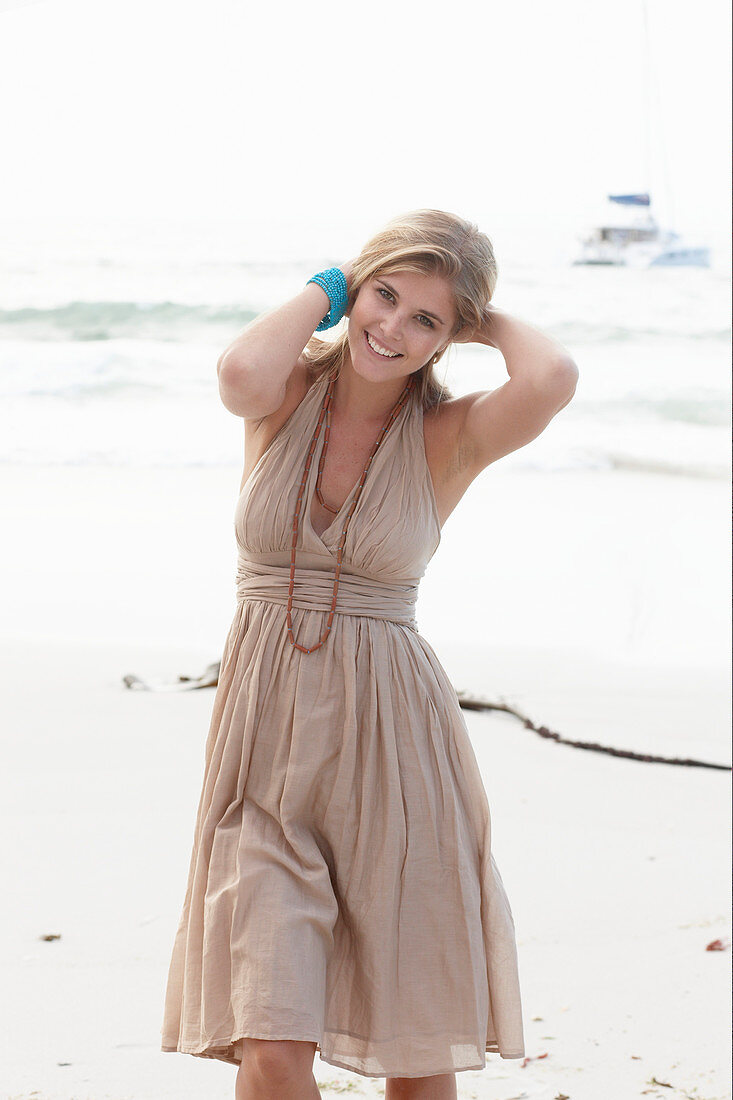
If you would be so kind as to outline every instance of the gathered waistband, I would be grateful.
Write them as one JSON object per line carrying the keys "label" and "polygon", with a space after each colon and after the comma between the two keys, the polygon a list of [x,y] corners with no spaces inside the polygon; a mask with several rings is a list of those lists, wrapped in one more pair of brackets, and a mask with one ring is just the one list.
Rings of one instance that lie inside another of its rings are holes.
{"label": "gathered waistband", "polygon": [[[341,572],[339,577],[334,614],[363,616],[402,623],[417,630],[415,611],[419,584],[390,584],[371,578]],[[262,600],[287,606],[291,567],[270,565],[240,560],[237,567],[236,590],[238,602],[248,599]],[[329,612],[332,604],[335,570],[334,562],[334,571],[300,567],[296,565],[292,606],[301,609]]]}

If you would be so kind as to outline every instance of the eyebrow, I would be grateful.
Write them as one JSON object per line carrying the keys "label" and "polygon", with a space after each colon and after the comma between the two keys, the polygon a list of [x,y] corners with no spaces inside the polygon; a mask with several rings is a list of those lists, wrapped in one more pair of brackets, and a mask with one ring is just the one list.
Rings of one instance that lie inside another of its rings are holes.
{"label": "eyebrow", "polygon": [[[418,311],[435,320],[440,324],[444,326],[445,322],[436,315],[424,309]],[[396,297],[400,297],[393,287],[384,280],[377,280]]]}

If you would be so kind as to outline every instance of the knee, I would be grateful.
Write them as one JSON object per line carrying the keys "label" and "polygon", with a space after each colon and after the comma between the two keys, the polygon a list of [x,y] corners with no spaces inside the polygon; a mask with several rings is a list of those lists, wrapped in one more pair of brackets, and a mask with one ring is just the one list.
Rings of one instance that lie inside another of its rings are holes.
{"label": "knee", "polygon": [[286,1084],[301,1077],[312,1068],[317,1043],[289,1040],[269,1040],[253,1038],[244,1038],[242,1063],[247,1065],[249,1072],[260,1081],[270,1084]]}
{"label": "knee", "polygon": [[418,1090],[423,1082],[420,1078],[401,1078],[389,1078],[388,1083],[387,1096],[388,1100],[410,1100],[418,1095]]}
{"label": "knee", "polygon": [[456,1096],[456,1081],[454,1072],[426,1077],[411,1078],[389,1077],[386,1082],[386,1100],[453,1100]]}

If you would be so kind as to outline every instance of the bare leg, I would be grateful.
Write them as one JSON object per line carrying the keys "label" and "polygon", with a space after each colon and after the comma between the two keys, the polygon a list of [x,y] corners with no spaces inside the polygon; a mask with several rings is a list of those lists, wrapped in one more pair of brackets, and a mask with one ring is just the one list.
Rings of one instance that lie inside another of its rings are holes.
{"label": "bare leg", "polygon": [[415,1078],[386,1078],[385,1100],[456,1100],[457,1094],[455,1073]]}
{"label": "bare leg", "polygon": [[243,1057],[237,1074],[235,1090],[235,1100],[320,1100],[321,1095],[312,1071],[317,1042],[290,1040],[266,1040],[246,1037],[243,1041]]}

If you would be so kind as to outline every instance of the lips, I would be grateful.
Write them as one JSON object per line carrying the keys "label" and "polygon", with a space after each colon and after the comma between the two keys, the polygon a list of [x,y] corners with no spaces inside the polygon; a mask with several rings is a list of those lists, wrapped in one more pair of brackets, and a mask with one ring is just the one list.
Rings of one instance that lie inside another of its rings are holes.
{"label": "lips", "polygon": [[[390,356],[384,356],[374,350],[369,343],[368,337],[370,334],[364,329],[364,337],[366,345],[374,355],[384,360],[402,357],[402,353],[396,353]],[[386,346],[381,344],[373,337],[372,337],[379,346]],[[386,350],[393,351],[394,349],[387,348]]]}

